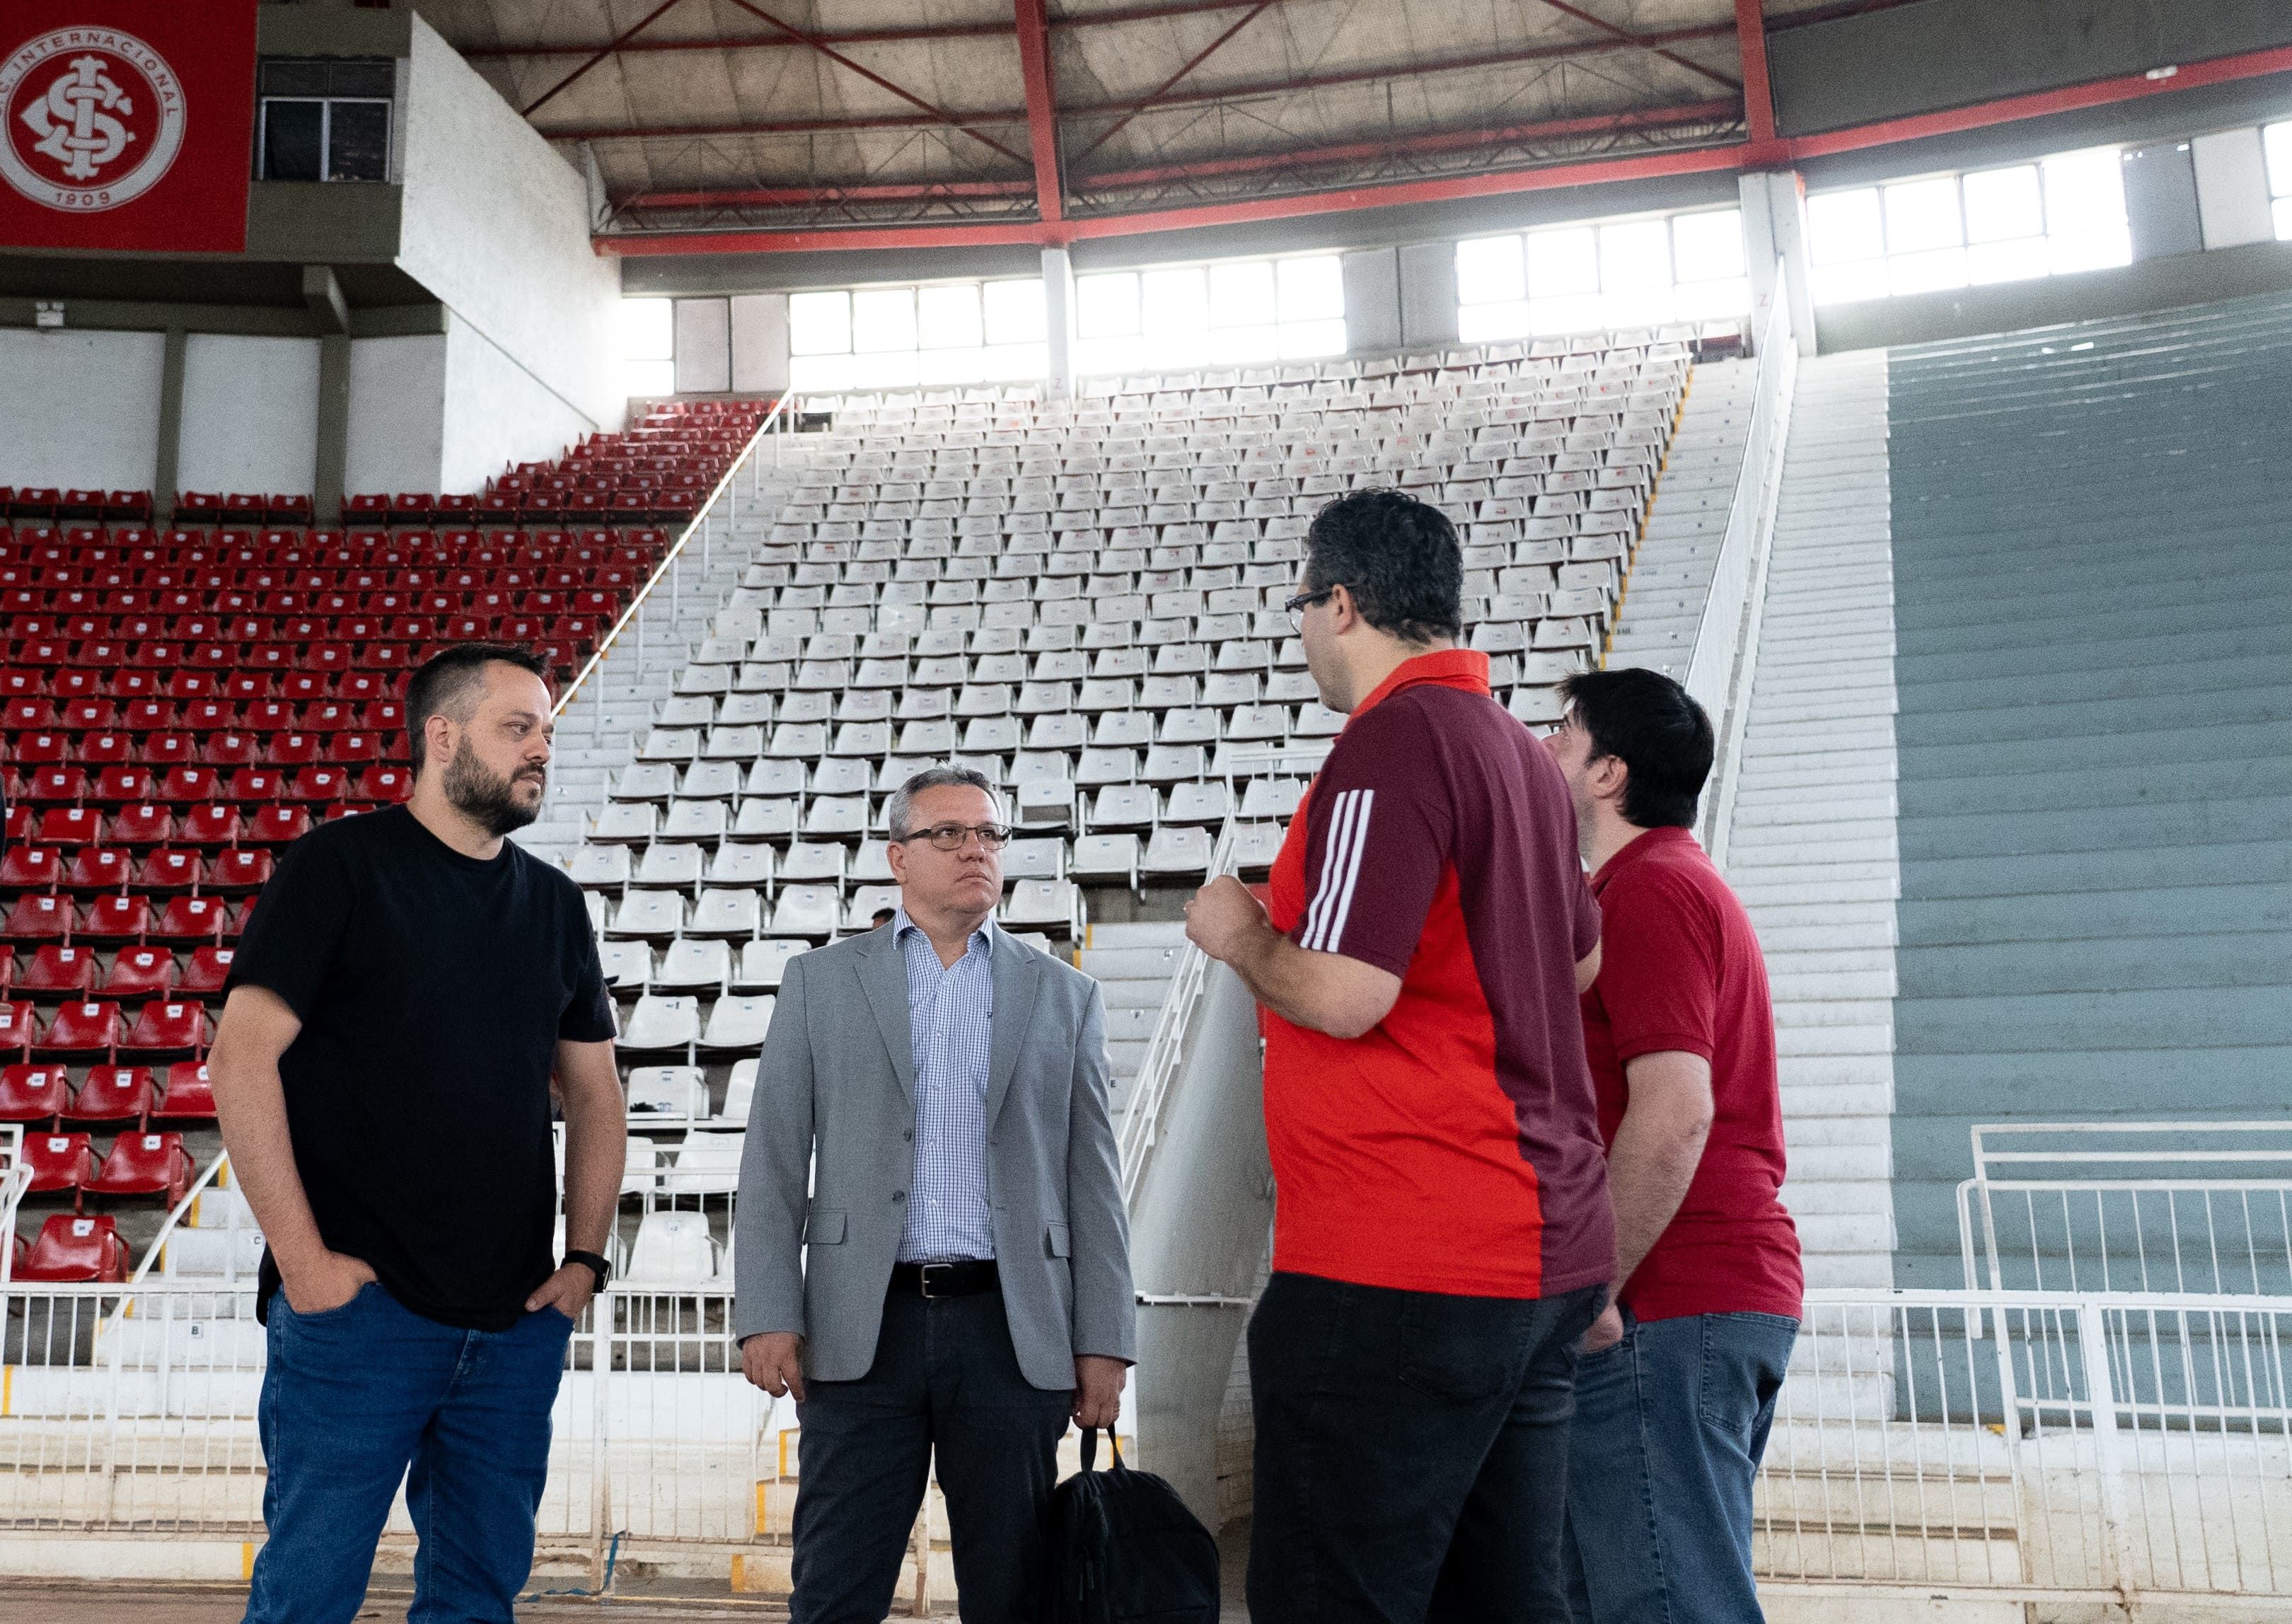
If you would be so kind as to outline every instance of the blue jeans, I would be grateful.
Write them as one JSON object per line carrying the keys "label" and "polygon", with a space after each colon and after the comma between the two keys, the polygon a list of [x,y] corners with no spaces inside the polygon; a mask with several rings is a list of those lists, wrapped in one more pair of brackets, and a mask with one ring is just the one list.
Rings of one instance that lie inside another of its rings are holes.
{"label": "blue jeans", "polygon": [[1753,1486],[1798,1327],[1792,1318],[1734,1312],[1626,1323],[1622,1341],[1578,1361],[1568,1488],[1569,1596],[1576,1624],[1758,1624],[1763,1618],[1751,1571]]}
{"label": "blue jeans", "polygon": [[537,1509],[546,1477],[550,1422],[572,1322],[552,1307],[527,1314],[510,1330],[491,1333],[448,1327],[407,1311],[379,1285],[369,1283],[339,1309],[298,1315],[279,1291],[271,1296],[258,1424],[268,1474],[263,1511],[269,1536],[254,1565],[246,1624],[348,1624],[361,1610],[378,1541],[401,1479],[419,1540],[409,1624],[511,1624],[514,1599],[530,1573]]}

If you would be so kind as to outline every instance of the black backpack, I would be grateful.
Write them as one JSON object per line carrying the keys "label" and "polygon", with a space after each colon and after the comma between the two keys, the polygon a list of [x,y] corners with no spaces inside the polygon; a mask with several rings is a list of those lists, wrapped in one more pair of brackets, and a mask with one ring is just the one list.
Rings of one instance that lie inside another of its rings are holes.
{"label": "black backpack", "polygon": [[1043,1624],[1219,1624],[1220,1567],[1215,1540],[1163,1478],[1126,1467],[1114,1439],[1111,1470],[1094,1471],[1098,1430],[1087,1427],[1083,1434],[1080,1472],[1056,1486],[1050,1511],[1048,1572]]}

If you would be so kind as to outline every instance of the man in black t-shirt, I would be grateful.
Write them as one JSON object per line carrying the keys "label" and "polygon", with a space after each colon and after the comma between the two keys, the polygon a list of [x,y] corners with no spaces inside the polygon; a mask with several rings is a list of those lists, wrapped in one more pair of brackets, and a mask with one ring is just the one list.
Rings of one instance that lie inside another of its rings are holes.
{"label": "man in black t-shirt", "polygon": [[[625,1156],[625,1110],[614,1059],[612,1012],[580,891],[567,875],[503,838],[536,818],[545,793],[553,723],[544,666],[523,649],[475,643],[446,650],[415,673],[406,704],[416,779],[408,804],[324,825],[287,848],[240,942],[209,1067],[233,1176],[268,1239],[258,1295],[269,1355],[259,1410],[269,1538],[254,1567],[246,1624],[346,1624],[360,1611],[378,1538],[401,1478],[420,1545],[412,1616],[507,1621],[531,1566],[535,1514],[545,1480],[551,1415],[572,1325],[601,1283]],[[565,1117],[567,1256],[552,1255],[557,1195],[551,1124],[553,1071]]]}

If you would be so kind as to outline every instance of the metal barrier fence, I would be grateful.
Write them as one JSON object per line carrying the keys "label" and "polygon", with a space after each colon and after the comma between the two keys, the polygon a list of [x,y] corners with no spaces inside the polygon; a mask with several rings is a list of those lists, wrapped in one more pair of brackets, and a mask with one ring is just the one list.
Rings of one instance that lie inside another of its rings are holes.
{"label": "metal barrier fence", "polygon": [[[2192,1598],[2286,1610],[2292,1579],[2292,1297],[1933,1292],[1815,1292],[1778,1407],[1758,1487],[1754,1557],[1764,1584],[1781,1591],[2117,1606]],[[0,1531],[133,1532],[164,1537],[258,1539],[263,1474],[254,1421],[264,1349],[249,1289],[152,1280],[139,1288],[0,1285],[5,1369],[0,1376]],[[570,1345],[539,1532],[546,1553],[601,1566],[609,1542],[713,1568],[742,1553],[756,1572],[784,1558],[795,1416],[746,1385],[729,1332],[730,1294],[615,1289],[601,1295]]]}

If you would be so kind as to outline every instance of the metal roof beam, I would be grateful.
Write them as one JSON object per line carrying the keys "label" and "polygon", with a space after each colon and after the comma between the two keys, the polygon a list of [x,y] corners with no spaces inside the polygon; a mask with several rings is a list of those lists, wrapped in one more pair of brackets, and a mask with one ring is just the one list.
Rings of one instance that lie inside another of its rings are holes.
{"label": "metal roof beam", "polygon": [[1736,81],[1719,72],[1653,43],[1647,37],[1634,33],[1563,0],[1540,0],[1548,8],[1588,24],[1614,38],[1639,48],[1647,50],[1684,69],[1732,89],[1739,88]]}
{"label": "metal roof beam", "polygon": [[1763,0],[1735,0],[1735,18],[1741,59],[1743,95],[1752,162],[1763,162],[1782,157],[1777,139],[1777,125],[1767,59]]}
{"label": "metal roof beam", "polygon": [[663,0],[662,4],[616,38],[592,54],[577,68],[535,101],[521,109],[521,116],[529,117],[616,53],[619,48],[677,4],[680,0]]}
{"label": "metal roof beam", "polygon": [[1027,115],[1038,215],[1045,223],[1054,223],[1063,219],[1062,190],[1058,148],[1058,123],[1048,45],[1048,26],[1045,0],[1014,0],[1014,14],[1027,107]]}
{"label": "metal roof beam", "polygon": [[1101,133],[1077,155],[1077,163],[1086,158],[1134,118],[1138,113],[1159,102],[1178,84],[1273,4],[1275,0],[1258,0],[1256,4],[1216,36],[1155,89]]}

